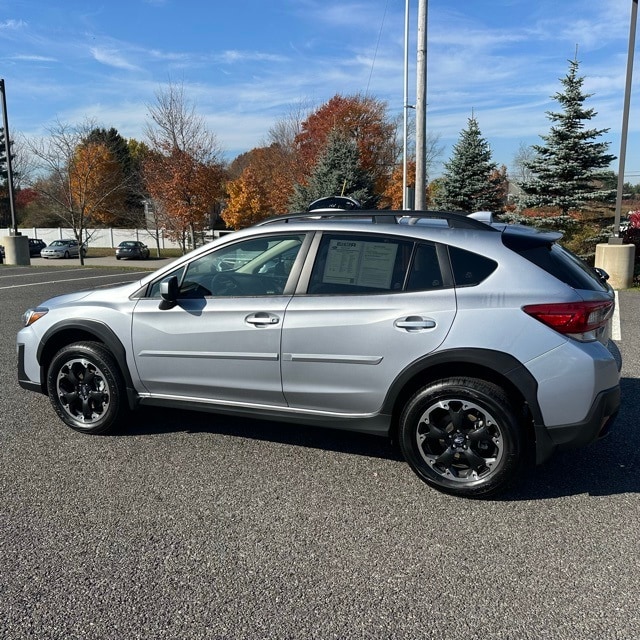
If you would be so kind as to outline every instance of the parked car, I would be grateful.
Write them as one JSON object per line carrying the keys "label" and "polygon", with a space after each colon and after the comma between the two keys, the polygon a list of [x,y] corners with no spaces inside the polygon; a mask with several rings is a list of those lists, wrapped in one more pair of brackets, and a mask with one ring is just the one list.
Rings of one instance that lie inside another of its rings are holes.
{"label": "parked car", "polygon": [[150,255],[150,251],[146,244],[139,241],[122,241],[116,249],[115,254],[116,259],[148,259]]}
{"label": "parked car", "polygon": [[[45,248],[41,250],[40,255],[44,258],[62,258],[79,257],[80,246],[77,240],[73,239],[63,239],[53,241]],[[83,256],[85,256],[87,252],[86,248],[83,244],[82,249]]]}
{"label": "parked car", "polygon": [[41,256],[41,251],[47,246],[45,242],[41,239],[37,239],[29,238],[29,247],[30,257],[37,257]]}
{"label": "parked car", "polygon": [[608,431],[620,406],[620,358],[608,335],[615,297],[605,279],[559,244],[560,234],[493,222],[488,215],[474,217],[444,212],[337,211],[285,215],[224,237],[131,284],[59,296],[27,311],[17,341],[19,382],[22,387],[48,395],[57,414],[69,427],[85,433],[105,433],[118,424],[126,412],[145,405],[176,407],[360,431],[394,438],[414,472],[428,485],[452,494],[471,497],[492,495],[512,484],[531,458],[541,464],[556,450],[589,444]]}

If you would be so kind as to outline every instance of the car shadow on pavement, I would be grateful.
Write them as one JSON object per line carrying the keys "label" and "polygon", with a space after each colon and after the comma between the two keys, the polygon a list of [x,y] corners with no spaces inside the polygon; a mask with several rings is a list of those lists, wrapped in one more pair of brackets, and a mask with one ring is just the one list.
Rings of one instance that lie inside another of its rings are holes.
{"label": "car shadow on pavement", "polygon": [[286,422],[279,422],[229,416],[212,413],[150,407],[144,407],[132,414],[129,420],[113,435],[124,436],[180,432],[191,433],[213,433],[304,447],[393,460],[403,460],[401,453],[391,444],[388,438],[341,430],[317,427]]}
{"label": "car shadow on pavement", "polygon": [[611,431],[606,437],[583,448],[556,453],[551,459],[541,466],[530,471],[525,480],[516,488],[500,497],[504,500],[535,500],[582,494],[601,496],[640,492],[640,434],[637,417],[640,413],[640,379],[621,378],[622,402],[620,411]]}
{"label": "car shadow on pavement", "polygon": [[[582,494],[601,496],[640,492],[640,432],[637,428],[636,416],[640,414],[640,379],[622,378],[621,383],[623,400],[621,410],[612,431],[607,437],[581,449],[559,452],[543,465],[527,471],[516,487],[492,499],[500,501],[520,501],[549,499]],[[136,412],[114,435],[123,436],[136,436],[167,433],[211,433],[384,459],[402,461],[402,453],[385,438],[364,434],[283,422],[264,421],[207,413],[145,407]]]}

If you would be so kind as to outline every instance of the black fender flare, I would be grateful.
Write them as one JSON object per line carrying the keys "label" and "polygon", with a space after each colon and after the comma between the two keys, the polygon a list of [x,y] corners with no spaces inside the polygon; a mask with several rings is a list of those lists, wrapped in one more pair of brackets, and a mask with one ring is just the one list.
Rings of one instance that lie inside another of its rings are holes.
{"label": "black fender flare", "polygon": [[[90,340],[90,336],[94,337],[106,347],[115,359],[123,376],[130,406],[134,408],[137,404],[138,395],[133,383],[127,362],[126,349],[114,331],[104,322],[88,319],[71,319],[67,321],[62,321],[47,330],[39,343],[37,351],[37,360],[40,365],[41,385],[42,389],[46,391],[46,378],[47,374],[44,362],[46,349],[58,335],[65,332],[70,333],[83,332],[78,340]],[[77,340],[65,341],[68,345]]]}
{"label": "black fender flare", "polygon": [[402,391],[411,379],[432,369],[449,365],[475,365],[494,372],[499,376],[508,380],[519,392],[528,404],[535,424],[542,424],[543,422],[537,396],[538,385],[536,380],[528,369],[514,357],[506,353],[488,349],[474,348],[461,348],[441,351],[426,355],[416,360],[403,370],[391,385],[384,402],[382,412],[392,414],[396,402]]}

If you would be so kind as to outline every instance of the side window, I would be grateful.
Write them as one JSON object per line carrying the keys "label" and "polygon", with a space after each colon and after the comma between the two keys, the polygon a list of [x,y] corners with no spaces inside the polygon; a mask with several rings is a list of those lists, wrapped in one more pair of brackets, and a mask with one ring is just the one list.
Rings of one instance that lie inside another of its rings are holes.
{"label": "side window", "polygon": [[449,247],[449,252],[455,284],[457,286],[470,286],[477,285],[489,276],[497,267],[497,263],[493,260],[472,252],[455,247]]}
{"label": "side window", "polygon": [[417,291],[435,289],[443,286],[443,280],[435,246],[431,244],[418,244],[414,256],[406,286],[406,291]]}
{"label": "side window", "polygon": [[309,294],[340,294],[383,293],[402,290],[411,255],[412,243],[394,238],[369,235],[348,235],[324,234],[312,271],[308,290]]}
{"label": "side window", "polygon": [[184,266],[174,270],[167,274],[161,279],[153,282],[148,292],[147,297],[154,298],[160,298],[160,283],[166,281],[173,276],[177,276],[178,282],[181,282],[184,271]]}
{"label": "side window", "polygon": [[[244,240],[211,251],[195,259],[187,265],[163,278],[165,280],[172,275],[177,275],[180,286],[179,298],[226,297],[279,295],[283,293],[290,273],[304,239],[304,235],[277,235],[269,237]],[[151,297],[159,296],[160,280],[151,287]]]}

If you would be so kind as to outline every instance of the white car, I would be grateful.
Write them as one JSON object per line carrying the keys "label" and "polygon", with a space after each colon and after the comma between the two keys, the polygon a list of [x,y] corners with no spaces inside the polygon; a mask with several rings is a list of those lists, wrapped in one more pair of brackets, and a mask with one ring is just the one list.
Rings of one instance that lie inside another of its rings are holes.
{"label": "white car", "polygon": [[[62,240],[55,240],[45,248],[41,250],[40,256],[43,258],[62,258],[79,257],[80,246],[77,240],[70,240],[64,239]],[[86,255],[87,251],[86,247],[82,246],[82,251],[83,257]]]}

